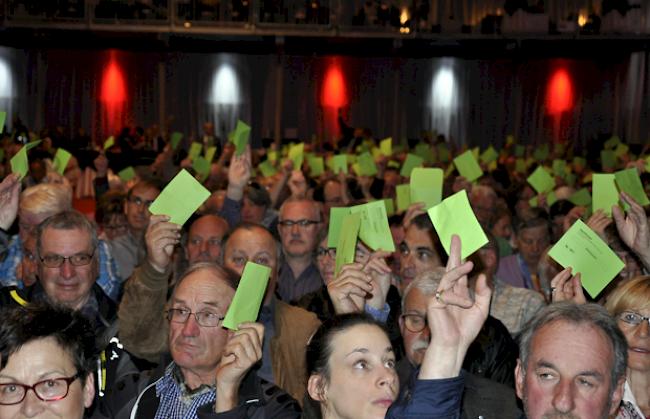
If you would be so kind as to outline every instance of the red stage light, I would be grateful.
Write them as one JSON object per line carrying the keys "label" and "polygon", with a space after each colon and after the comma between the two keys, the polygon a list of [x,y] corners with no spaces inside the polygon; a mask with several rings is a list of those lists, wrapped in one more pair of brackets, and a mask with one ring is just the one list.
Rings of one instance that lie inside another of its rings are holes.
{"label": "red stage light", "polygon": [[122,71],[116,61],[115,62],[112,58],[103,74],[101,90],[101,100],[109,105],[120,103],[126,101],[126,91],[124,79]]}
{"label": "red stage light", "polygon": [[548,84],[546,99],[546,112],[553,115],[558,115],[563,112],[571,110],[573,106],[574,93],[573,92],[573,84],[570,76],[566,69],[561,68],[554,72]]}
{"label": "red stage light", "polygon": [[348,102],[345,81],[342,71],[336,60],[328,66],[322,91],[321,100],[321,105],[325,107],[332,107],[337,108],[344,107]]}

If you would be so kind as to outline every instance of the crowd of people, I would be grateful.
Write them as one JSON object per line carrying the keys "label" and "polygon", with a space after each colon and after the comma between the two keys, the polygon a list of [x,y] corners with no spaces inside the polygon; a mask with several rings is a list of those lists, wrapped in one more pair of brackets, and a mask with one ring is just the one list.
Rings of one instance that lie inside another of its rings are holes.
{"label": "crowd of people", "polygon": [[[3,137],[0,173],[0,418],[29,417],[101,418],[522,418],[650,418],[650,251],[650,226],[645,208],[628,193],[619,192],[620,205],[594,211],[584,196],[595,174],[634,168],[648,189],[645,152],[612,137],[603,147],[614,161],[579,155],[568,143],[533,147],[509,138],[501,149],[475,150],[483,175],[469,182],[452,161],[467,150],[430,135],[406,144],[376,141],[368,130],[348,130],[337,144],[304,144],[298,160],[291,146],[237,147],[216,137],[208,123],[203,136],[192,140],[158,132],[150,138],[127,131],[104,147],[90,140],[68,141],[43,133],[41,143],[30,150],[27,175],[12,172],[11,160],[22,148],[21,135]],[[457,234],[444,244],[423,202],[404,203],[398,187],[409,182],[410,172],[403,168],[415,154],[423,166],[444,169],[443,198],[465,189],[473,212],[488,242],[463,261],[463,242]],[[597,297],[584,294],[580,274],[560,267],[547,252],[580,218],[624,261],[624,268]],[[384,199],[394,252],[357,238],[353,261],[338,267],[331,210]],[[179,170],[187,169],[212,193],[184,226],[170,222],[170,214],[152,214],[148,209]],[[222,327],[245,267],[249,261],[272,269],[257,319],[233,330]],[[538,194],[526,179],[538,167],[546,167],[554,179],[553,189]],[[73,156],[63,169],[54,164],[57,148],[69,149]],[[207,172],[195,165],[199,146],[202,154],[214,147]],[[370,173],[356,161],[362,154],[371,155],[375,171]],[[346,154],[344,168],[330,161]]]}

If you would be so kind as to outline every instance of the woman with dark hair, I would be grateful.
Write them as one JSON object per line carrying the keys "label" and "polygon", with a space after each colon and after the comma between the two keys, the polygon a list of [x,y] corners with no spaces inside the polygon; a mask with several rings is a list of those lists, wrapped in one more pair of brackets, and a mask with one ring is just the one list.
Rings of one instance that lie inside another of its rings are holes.
{"label": "woman with dark hair", "polygon": [[464,378],[461,368],[467,349],[478,333],[488,314],[491,293],[483,274],[479,276],[473,300],[470,295],[466,277],[473,267],[472,262],[460,263],[460,240],[454,235],[446,271],[434,295],[428,303],[427,313],[428,323],[432,335],[439,337],[433,340],[427,349],[420,369],[415,371],[418,379],[412,380],[413,387],[403,393],[403,398],[398,400],[399,382],[395,368],[395,356],[387,334],[382,327],[364,315],[352,314],[335,317],[322,325],[311,339],[307,350],[308,394],[318,405],[320,416],[325,419],[352,418],[356,419],[424,417],[431,418],[449,418],[460,417],[460,407]]}
{"label": "woman with dark hair", "polygon": [[95,381],[92,373],[96,364],[95,337],[91,324],[79,313],[66,308],[54,307],[47,305],[33,304],[26,307],[5,308],[0,314],[0,418],[31,417],[57,417],[69,419],[80,419],[84,417],[85,409],[91,407],[95,394]]}

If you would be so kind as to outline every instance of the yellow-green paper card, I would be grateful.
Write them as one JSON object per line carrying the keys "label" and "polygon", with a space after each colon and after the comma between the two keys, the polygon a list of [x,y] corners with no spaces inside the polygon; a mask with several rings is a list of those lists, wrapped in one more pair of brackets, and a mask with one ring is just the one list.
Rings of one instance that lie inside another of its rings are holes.
{"label": "yellow-green paper card", "polygon": [[410,202],[423,202],[425,205],[425,210],[439,204],[442,199],[443,170],[439,168],[414,168],[411,173],[410,184]]}
{"label": "yellow-green paper card", "polygon": [[189,218],[200,206],[210,196],[210,192],[184,169],[179,172],[165,188],[151,205],[149,209],[152,214],[163,214],[171,217],[170,222],[183,225]]}
{"label": "yellow-green paper card", "polygon": [[563,267],[571,267],[574,275],[580,272],[582,284],[592,298],[596,297],[623,268],[624,264],[600,237],[579,218],[573,225],[549,251],[549,255]]}
{"label": "yellow-green paper card", "polygon": [[53,167],[56,172],[63,175],[70,159],[72,155],[69,152],[62,148],[58,148],[53,160]]}
{"label": "yellow-green paper card", "polygon": [[594,212],[601,208],[606,215],[611,216],[611,210],[614,205],[618,205],[619,199],[619,194],[615,182],[615,174],[593,174],[592,179],[592,204],[593,212]]}
{"label": "yellow-green paper card", "polygon": [[193,142],[190,147],[188,154],[188,156],[191,160],[195,160],[201,153],[203,148],[202,144],[197,142]]}
{"label": "yellow-green paper card", "polygon": [[542,167],[538,166],[536,170],[527,178],[528,183],[535,189],[537,193],[543,193],[548,192],[553,189],[555,185],[555,181],[547,171]]}
{"label": "yellow-green paper card", "polygon": [[400,173],[401,176],[406,177],[410,177],[412,171],[415,167],[419,167],[423,164],[424,160],[423,158],[414,154],[409,153],[407,156]]}
{"label": "yellow-green paper card", "polygon": [[29,165],[27,153],[29,150],[37,146],[42,140],[38,140],[29,143],[23,146],[16,155],[13,156],[10,161],[11,169],[13,173],[19,173],[21,178],[21,179],[25,177],[29,170]]}
{"label": "yellow-green paper card", "polygon": [[361,213],[351,213],[344,216],[343,221],[342,219],[340,234],[336,248],[335,275],[338,275],[343,265],[354,262],[357,237],[360,229],[361,219]]}
{"label": "yellow-green paper card", "polygon": [[454,164],[458,171],[460,175],[464,177],[467,181],[472,182],[482,176],[483,172],[475,157],[474,153],[470,149],[453,160]]}
{"label": "yellow-green paper card", "polygon": [[380,142],[380,150],[382,155],[389,157],[392,155],[392,137],[388,137]]}
{"label": "yellow-green paper card", "polygon": [[302,166],[304,159],[304,143],[298,143],[300,144],[291,145],[289,149],[288,155],[289,159],[291,159],[293,163],[293,170],[300,170]]}
{"label": "yellow-green paper card", "polygon": [[136,172],[132,166],[130,166],[118,172],[118,176],[122,181],[126,183],[132,179],[136,176]]}
{"label": "yellow-green paper card", "polygon": [[342,154],[338,155],[335,155],[332,159],[332,171],[336,174],[340,173],[341,171],[345,174],[349,173],[348,172],[348,159],[346,154]]}
{"label": "yellow-green paper card", "polygon": [[114,145],[115,145],[115,140],[113,136],[110,136],[105,140],[103,148],[104,150],[108,150],[110,148]]}
{"label": "yellow-green paper card", "polygon": [[452,235],[455,234],[459,236],[461,241],[461,258],[464,259],[489,242],[477,219],[470,205],[466,191],[464,189],[442,201],[439,205],[429,209],[428,213],[437,232],[441,243],[449,255]]}
{"label": "yellow-green paper card", "polygon": [[411,204],[411,200],[410,185],[408,184],[396,185],[396,193],[397,209],[399,212],[406,211]]}
{"label": "yellow-green paper card", "polygon": [[636,168],[629,168],[631,169],[622,170],[615,173],[615,179],[619,189],[627,193],[638,203],[643,206],[650,204],[650,200],[646,194],[642,183]]}
{"label": "yellow-green paper card", "polygon": [[179,143],[182,139],[183,138],[183,134],[180,132],[175,132],[171,134],[171,140],[170,138],[172,149],[176,149]]}
{"label": "yellow-green paper card", "polygon": [[350,209],[347,207],[331,207],[329,216],[328,239],[327,247],[332,248],[336,248],[338,245],[339,236],[342,228],[343,219],[350,213]]}
{"label": "yellow-green paper card", "polygon": [[235,154],[239,156],[244,153],[247,144],[248,144],[251,131],[251,127],[246,124],[238,119],[236,127],[232,134],[232,141],[236,148]]}
{"label": "yellow-green paper card", "polygon": [[238,330],[238,325],[245,322],[252,322],[256,321],[264,297],[271,271],[269,267],[253,263],[249,261],[246,264],[240,280],[235,294],[223,322],[223,327],[233,330]]}
{"label": "yellow-green paper card", "polygon": [[360,213],[361,219],[361,225],[359,231],[359,238],[369,247],[374,251],[383,250],[391,252],[395,251],[394,243],[388,222],[386,208],[383,200],[379,200],[351,207],[350,210],[351,213]]}

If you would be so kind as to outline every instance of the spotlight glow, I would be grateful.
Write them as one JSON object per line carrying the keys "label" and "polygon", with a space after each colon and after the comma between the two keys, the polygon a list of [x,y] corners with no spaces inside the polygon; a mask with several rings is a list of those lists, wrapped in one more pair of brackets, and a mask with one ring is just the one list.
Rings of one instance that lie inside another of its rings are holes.
{"label": "spotlight glow", "polygon": [[13,98],[13,81],[10,69],[8,64],[4,59],[0,58],[0,98]]}
{"label": "spotlight glow", "polygon": [[453,71],[448,67],[443,67],[437,72],[432,85],[432,104],[434,109],[443,110],[449,110],[455,107],[457,100],[457,89],[455,77]]}
{"label": "spotlight glow", "polygon": [[321,104],[326,107],[331,107],[335,108],[344,107],[348,102],[345,82],[342,70],[336,60],[332,64],[328,66],[322,90],[321,100]]}
{"label": "spotlight glow", "polygon": [[209,102],[218,105],[237,105],[241,103],[239,83],[237,75],[230,64],[222,64],[214,75]]}
{"label": "spotlight glow", "polygon": [[563,112],[571,110],[573,106],[573,84],[567,69],[561,68],[554,72],[548,84],[546,99],[546,109],[549,114],[554,114],[558,115]]}

